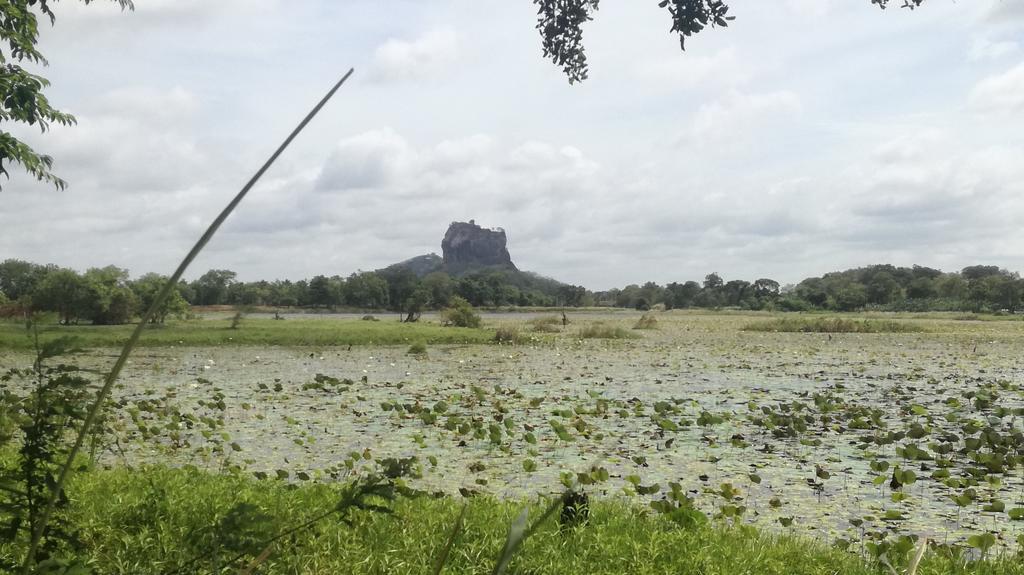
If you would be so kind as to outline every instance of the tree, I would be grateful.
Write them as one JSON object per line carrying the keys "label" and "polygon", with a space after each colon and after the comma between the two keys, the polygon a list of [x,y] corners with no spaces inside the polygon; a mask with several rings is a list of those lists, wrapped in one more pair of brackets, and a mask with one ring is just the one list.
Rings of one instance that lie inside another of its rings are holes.
{"label": "tree", "polygon": [[0,290],[11,300],[17,300],[25,296],[30,296],[40,282],[53,268],[15,259],[9,259],[0,263]]}
{"label": "tree", "polygon": [[731,280],[725,284],[722,288],[724,298],[726,306],[739,306],[746,296],[750,291],[751,284],[744,280]]}
{"label": "tree", "polygon": [[756,297],[763,299],[769,299],[778,297],[780,293],[780,283],[774,280],[766,278],[759,278],[753,284],[753,290]]}
{"label": "tree", "polygon": [[666,289],[665,303],[667,309],[680,309],[690,307],[701,289],[700,285],[693,281],[688,281],[683,284],[674,282],[667,284]]}
{"label": "tree", "polygon": [[454,293],[455,283],[447,273],[443,272],[432,272],[423,278],[422,283],[423,288],[426,289],[430,296],[428,305],[432,307],[440,309],[448,306],[450,300]]}
{"label": "tree", "polygon": [[350,276],[345,283],[345,304],[355,307],[370,309],[384,309],[388,303],[388,286],[386,281],[374,272],[362,272]]}
{"label": "tree", "polygon": [[217,270],[211,269],[192,283],[192,287],[196,293],[194,305],[221,305],[227,303],[228,288],[231,284],[235,283],[236,273],[229,270]]}
{"label": "tree", "polygon": [[67,325],[75,323],[82,317],[87,315],[94,299],[84,278],[73,270],[67,269],[59,269],[51,272],[46,277],[39,285],[33,294],[33,309],[41,311],[50,311],[57,312],[60,323]]}
{"label": "tree", "polygon": [[911,281],[906,290],[907,297],[911,299],[925,299],[935,297],[937,293],[936,285],[934,280],[928,277],[922,276]]}
{"label": "tree", "polygon": [[[75,123],[75,117],[52,107],[42,90],[50,85],[44,77],[29,72],[20,65],[24,63],[46,66],[49,62],[37,48],[39,32],[38,22],[40,17],[48,18],[52,26],[55,21],[55,15],[50,6],[58,0],[7,0],[0,3],[0,39],[8,44],[6,53],[0,45],[0,121],[10,121],[36,126],[44,133],[51,124],[70,125]],[[0,175],[9,176],[7,165],[15,162],[38,180],[53,184],[60,190],[67,184],[51,172],[53,160],[50,156],[40,154],[8,132],[0,130]],[[114,0],[124,9],[133,9],[132,0]],[[87,5],[93,0],[83,0]]]}
{"label": "tree", "polygon": [[720,288],[724,285],[724,281],[715,271],[705,276],[703,286],[705,290],[714,290]]}
{"label": "tree", "polygon": [[829,294],[825,284],[822,278],[813,277],[805,279],[798,284],[794,290],[794,293],[798,298],[808,302],[815,307],[825,307],[829,298]]}
{"label": "tree", "polygon": [[325,276],[321,275],[317,275],[309,281],[309,299],[311,305],[315,306],[331,307],[341,302],[335,301],[333,296],[329,279]]}
{"label": "tree", "polygon": [[128,271],[114,266],[108,266],[103,268],[94,268],[87,270],[83,277],[87,283],[91,299],[86,317],[95,324],[102,325],[113,325],[127,323],[134,316],[138,303],[138,299],[128,285]]}
{"label": "tree", "polygon": [[[536,27],[541,36],[543,55],[562,69],[571,84],[585,80],[588,75],[588,64],[583,42],[583,25],[593,19],[593,14],[598,10],[599,0],[532,0],[538,8],[538,21]],[[685,49],[685,40],[708,27],[726,27],[735,17],[728,15],[730,7],[725,0],[660,0],[657,6],[667,9],[672,22],[670,32],[678,34],[681,49]],[[903,7],[912,9],[921,5],[925,0],[901,0]],[[885,9],[891,0],[870,0],[873,4]]]}
{"label": "tree", "polygon": [[867,286],[867,294],[869,302],[877,304],[888,304],[899,298],[900,292],[900,286],[894,277],[888,272],[883,271],[876,274]]}
{"label": "tree", "polygon": [[[149,273],[130,283],[130,287],[138,299],[142,310],[148,310],[168,278],[155,273]],[[163,324],[168,316],[184,316],[188,311],[189,307],[187,302],[181,293],[180,284],[171,291],[150,322]]]}

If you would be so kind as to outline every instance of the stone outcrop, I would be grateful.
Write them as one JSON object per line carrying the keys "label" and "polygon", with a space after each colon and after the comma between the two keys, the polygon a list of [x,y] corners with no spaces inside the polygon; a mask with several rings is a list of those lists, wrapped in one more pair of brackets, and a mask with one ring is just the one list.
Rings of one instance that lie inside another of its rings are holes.
{"label": "stone outcrop", "polygon": [[501,268],[518,270],[512,262],[507,247],[507,238],[503,229],[487,229],[475,224],[474,220],[467,222],[452,222],[449,227],[442,241],[443,258],[443,268],[451,274],[460,274],[473,269],[486,268]]}

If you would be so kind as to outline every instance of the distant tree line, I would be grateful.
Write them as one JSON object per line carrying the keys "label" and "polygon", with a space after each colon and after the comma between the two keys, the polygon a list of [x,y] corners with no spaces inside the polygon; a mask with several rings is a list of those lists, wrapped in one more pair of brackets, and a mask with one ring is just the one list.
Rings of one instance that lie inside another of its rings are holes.
{"label": "distant tree line", "polygon": [[[422,311],[448,308],[457,295],[476,307],[531,306],[545,307],[560,306],[575,307],[593,304],[586,289],[527,273],[503,270],[483,270],[457,278],[438,271],[422,277],[405,268],[394,266],[383,270],[353,273],[347,277],[318,275],[311,279],[241,282],[234,271],[213,269],[192,281],[181,281],[154,321],[162,324],[167,317],[186,315],[192,306],[256,306],[395,311],[414,321]],[[112,266],[90,269],[82,273],[70,269],[10,259],[0,263],[0,310],[8,317],[37,311],[57,313],[60,323],[122,324],[131,321],[148,309],[167,277],[152,273],[132,280],[127,270]]]}
{"label": "distant tree line", "polygon": [[[701,281],[673,282],[663,286],[653,282],[597,292],[528,273],[505,270],[482,270],[456,278],[442,271],[420,277],[407,268],[396,266],[375,271],[354,273],[346,277],[318,275],[308,280],[239,282],[233,270],[211,270],[192,281],[181,281],[153,321],[161,324],[167,317],[187,315],[191,306],[256,306],[334,309],[391,310],[412,321],[423,311],[447,308],[456,296],[478,307],[530,306],[541,307],[580,307],[599,306],[641,309],[723,308],[790,311],[835,310],[1015,312],[1023,306],[1024,282],[1018,274],[995,266],[975,265],[950,273],[922,266],[874,265],[808,278],[790,287],[768,278],[726,281],[716,273],[710,273]],[[117,324],[130,322],[151,304],[166,278],[154,273],[131,279],[127,270],[115,267],[93,268],[81,273],[70,269],[12,259],[0,262],[0,312],[9,317],[37,311],[56,313],[61,323]]]}
{"label": "distant tree line", "polygon": [[598,305],[644,309],[659,305],[669,309],[694,308],[734,308],[755,310],[802,311],[824,310],[837,311],[855,311],[867,309],[882,311],[927,311],[1014,312],[1021,308],[1024,294],[1024,282],[1017,273],[994,266],[981,265],[969,266],[958,272],[948,273],[922,266],[900,267],[883,264],[830,273],[820,277],[807,278],[794,286],[783,287],[775,280],[764,278],[750,282],[742,280],[725,281],[716,273],[708,274],[702,283],[691,281],[660,286],[652,282],[593,294]]}

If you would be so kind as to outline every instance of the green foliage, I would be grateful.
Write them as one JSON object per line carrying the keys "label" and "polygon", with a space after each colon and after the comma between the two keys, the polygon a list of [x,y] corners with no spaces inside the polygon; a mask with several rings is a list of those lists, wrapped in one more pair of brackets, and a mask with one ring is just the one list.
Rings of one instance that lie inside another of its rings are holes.
{"label": "green foliage", "polygon": [[409,348],[407,352],[410,355],[422,356],[427,354],[427,348],[425,343],[421,342],[414,342]]}
{"label": "green foliage", "polygon": [[[75,118],[54,108],[42,91],[50,85],[44,77],[31,73],[19,64],[25,62],[45,66],[48,62],[37,48],[40,16],[54,22],[56,17],[51,7],[57,0],[10,0],[0,4],[0,40],[8,45],[6,51],[0,48],[0,121],[22,123],[36,127],[45,132],[51,124],[70,125],[75,123]],[[21,165],[23,169],[38,180],[54,184],[59,189],[63,189],[67,184],[51,172],[53,160],[50,156],[38,153],[8,132],[0,131],[0,175],[9,176],[7,165],[13,162]],[[132,8],[131,0],[115,0],[124,8]],[[84,0],[87,4],[92,0]]]}
{"label": "green foliage", "polygon": [[[290,484],[188,470],[155,467],[133,470],[96,471],[80,475],[71,486],[71,498],[78,503],[71,511],[70,519],[83,527],[82,537],[93,543],[82,555],[98,573],[130,572],[142,575],[172,572],[200,556],[203,567],[215,565],[212,552],[217,551],[221,566],[232,556],[219,544],[223,542],[247,552],[229,573],[252,562],[259,535],[275,536],[306,523],[351,497],[348,484]],[[689,513],[688,505],[679,502],[678,511],[656,512],[614,501],[591,501],[588,526],[564,534],[553,516],[540,523],[510,563],[509,573],[690,573],[697,564],[706,573],[829,574],[873,575],[888,571],[881,565],[800,535],[769,535],[749,528],[729,527]],[[387,506],[389,514],[350,506],[340,521],[331,518],[262,546],[271,549],[257,572],[268,574],[309,572],[326,573],[436,573],[438,560],[445,555],[442,573],[489,573],[508,539],[508,528],[523,511],[523,503],[480,497],[470,499],[418,497],[389,500],[387,488],[382,496],[362,495],[363,506]],[[1011,556],[976,563],[932,552],[926,554],[918,572],[944,575],[976,573],[994,575],[1024,573],[1024,567]],[[531,504],[529,518],[542,517],[549,503]],[[902,542],[885,543],[893,558],[903,549]],[[229,531],[217,530],[236,524],[241,532],[229,543]],[[462,527],[453,539],[453,529],[461,522]],[[199,572],[198,564],[185,572]]]}
{"label": "green foliage", "polygon": [[[43,512],[59,473],[61,465],[69,453],[68,434],[84,421],[87,403],[91,399],[90,382],[76,367],[61,363],[51,366],[51,361],[75,350],[75,340],[65,337],[42,343],[36,337],[36,357],[31,369],[10,369],[0,377],[0,453],[16,452],[13,459],[0,459],[0,529],[4,537],[23,549],[33,533],[42,533],[42,538],[32,562],[57,562],[79,550],[74,526],[62,515],[44,527]],[[11,556],[0,554],[0,570],[14,570],[18,565],[3,558]],[[58,509],[64,511],[68,506],[67,497],[58,500]],[[93,434],[94,446],[100,438],[98,434]]]}
{"label": "green foliage", "polygon": [[450,306],[442,312],[442,318],[445,324],[451,326],[469,328],[479,328],[481,324],[481,318],[479,314],[475,312],[471,304],[463,298],[455,295],[450,302]]}
{"label": "green foliage", "polygon": [[[159,274],[149,273],[130,283],[130,287],[138,299],[139,303],[139,309],[149,309],[152,305],[168,278]],[[163,324],[168,317],[184,318],[188,313],[189,307],[181,293],[180,286],[176,286],[156,311],[151,323]]]}
{"label": "green foliage", "polygon": [[[593,15],[598,9],[600,0],[533,0],[538,10],[538,20],[536,28],[541,34],[543,56],[561,68],[571,84],[585,80],[588,76],[588,64],[583,42],[583,25],[593,19]],[[658,6],[667,9],[671,20],[670,32],[678,35],[681,49],[685,49],[685,40],[708,27],[725,27],[735,17],[728,15],[730,7],[725,0],[658,0]],[[902,0],[903,7],[912,9],[922,4],[924,0]],[[871,0],[872,4],[885,8],[890,0]]]}

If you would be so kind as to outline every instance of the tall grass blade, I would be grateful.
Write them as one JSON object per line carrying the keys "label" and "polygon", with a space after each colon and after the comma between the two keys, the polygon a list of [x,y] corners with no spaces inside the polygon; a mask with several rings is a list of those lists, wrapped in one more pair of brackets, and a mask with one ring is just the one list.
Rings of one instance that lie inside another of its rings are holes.
{"label": "tall grass blade", "polygon": [[558,497],[535,522],[527,528],[528,514],[528,509],[524,509],[511,525],[506,543],[491,575],[503,575],[513,557],[525,541],[529,537],[562,505],[562,498]]}
{"label": "tall grass blade", "polygon": [[919,566],[927,547],[928,542],[927,538],[922,538],[919,546],[907,569],[907,575],[916,575]]}
{"label": "tall grass blade", "polygon": [[467,510],[467,505],[463,504],[453,529],[444,548],[436,563],[433,571],[433,575],[439,575],[441,574],[456,540],[462,530],[464,522],[464,518]]}
{"label": "tall grass blade", "polygon": [[40,541],[74,464],[88,434],[95,423],[100,410],[146,326],[156,316],[157,311],[170,294],[189,266],[212,238],[226,220],[270,167],[319,112],[353,73],[355,69],[350,69],[311,110],[214,220],[181,262],[176,270],[168,280],[143,316],[122,349],[120,354],[88,412],[86,417],[43,510],[37,527],[33,530],[28,551],[23,564],[23,571],[26,575],[30,572]]}

